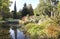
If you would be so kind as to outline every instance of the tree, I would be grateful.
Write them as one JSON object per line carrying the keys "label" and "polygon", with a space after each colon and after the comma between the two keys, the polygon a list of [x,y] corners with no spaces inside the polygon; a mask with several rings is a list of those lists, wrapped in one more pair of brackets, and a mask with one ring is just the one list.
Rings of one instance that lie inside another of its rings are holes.
{"label": "tree", "polygon": [[[2,17],[1,21],[2,19],[4,20],[7,20],[5,19],[10,16],[6,16],[9,14],[9,9],[10,1],[8,0],[0,0],[0,17]],[[0,23],[0,39],[11,39],[10,36],[9,32],[10,26],[8,26],[8,23],[7,25],[6,21],[4,23]]]}
{"label": "tree", "polygon": [[40,2],[38,6],[37,7],[39,14],[48,15],[49,17],[54,16],[54,10],[52,9],[56,9],[56,5],[58,4],[58,1],[54,0],[47,0],[43,1],[45,0],[40,0]]}
{"label": "tree", "polygon": [[[59,1],[55,0],[46,0],[46,5],[47,3],[48,8],[51,8],[47,10],[50,10],[47,12],[50,12],[51,17],[54,16],[56,9],[58,12],[56,5],[57,7],[57,5]],[[56,13],[58,13],[57,11]]]}
{"label": "tree", "polygon": [[23,9],[22,10],[22,17],[26,16],[29,12],[27,6],[25,2]]}
{"label": "tree", "polygon": [[8,0],[0,0],[0,14],[2,15],[3,19],[3,20],[9,16],[7,16],[9,13],[9,9],[10,1]]}
{"label": "tree", "polygon": [[17,18],[20,19],[22,18],[22,10],[19,10],[19,12],[17,12]]}
{"label": "tree", "polygon": [[16,19],[17,18],[17,14],[16,11],[17,13],[16,6],[16,2],[15,0],[14,10],[13,15],[13,19]]}
{"label": "tree", "polygon": [[29,4],[28,8],[29,12],[29,16],[35,15],[34,14],[34,12],[31,4]]}
{"label": "tree", "polygon": [[54,17],[54,21],[60,25],[60,2],[58,2],[57,5],[55,5]]}
{"label": "tree", "polygon": [[41,15],[45,15],[46,13],[45,14],[46,4],[44,1],[44,0],[40,0],[40,2],[35,10],[37,9],[38,14]]}

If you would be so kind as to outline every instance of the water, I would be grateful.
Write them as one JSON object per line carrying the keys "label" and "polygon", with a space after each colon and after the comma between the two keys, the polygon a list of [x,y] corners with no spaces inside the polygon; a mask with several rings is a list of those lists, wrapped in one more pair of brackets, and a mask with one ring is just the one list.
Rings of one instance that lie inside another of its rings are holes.
{"label": "water", "polygon": [[[21,31],[17,29],[17,39],[25,39],[23,32],[21,32]],[[14,30],[10,29],[10,32],[9,30],[11,37],[11,39],[15,39],[15,35],[14,37],[15,33],[14,35]]]}

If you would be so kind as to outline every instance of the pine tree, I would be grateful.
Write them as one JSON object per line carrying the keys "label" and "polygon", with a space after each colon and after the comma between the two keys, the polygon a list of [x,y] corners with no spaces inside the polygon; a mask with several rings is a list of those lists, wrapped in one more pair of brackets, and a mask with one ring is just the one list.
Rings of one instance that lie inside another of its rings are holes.
{"label": "pine tree", "polygon": [[17,12],[16,5],[16,0],[14,6],[13,18],[14,19],[18,18],[17,17],[17,13],[15,12]]}
{"label": "pine tree", "polygon": [[29,16],[35,15],[34,14],[34,12],[31,4],[30,3],[28,7],[29,13],[28,12]]}
{"label": "pine tree", "polygon": [[29,12],[27,6],[25,2],[23,9],[22,10],[22,17],[26,16]]}

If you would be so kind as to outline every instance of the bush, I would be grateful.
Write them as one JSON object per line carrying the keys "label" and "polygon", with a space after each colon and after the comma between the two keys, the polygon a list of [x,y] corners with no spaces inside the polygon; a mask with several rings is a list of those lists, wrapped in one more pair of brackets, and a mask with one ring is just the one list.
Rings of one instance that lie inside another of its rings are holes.
{"label": "bush", "polygon": [[60,33],[58,32],[60,32],[60,28],[58,24],[51,19],[49,18],[45,19],[47,20],[41,21],[41,23],[40,24],[34,23],[31,22],[22,27],[23,33],[28,36],[31,38],[29,39],[57,39],[59,37]]}

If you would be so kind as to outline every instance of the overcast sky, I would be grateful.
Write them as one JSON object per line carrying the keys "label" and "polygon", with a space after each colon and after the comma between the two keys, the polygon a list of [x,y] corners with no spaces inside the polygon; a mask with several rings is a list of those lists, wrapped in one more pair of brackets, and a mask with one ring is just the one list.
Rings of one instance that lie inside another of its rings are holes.
{"label": "overcast sky", "polygon": [[18,11],[23,8],[24,3],[27,3],[28,6],[28,4],[32,4],[33,9],[35,9],[37,6],[39,2],[39,0],[38,0],[10,0],[14,2],[11,4],[10,10],[14,10],[14,5],[15,1],[16,1],[17,8],[17,12]]}

